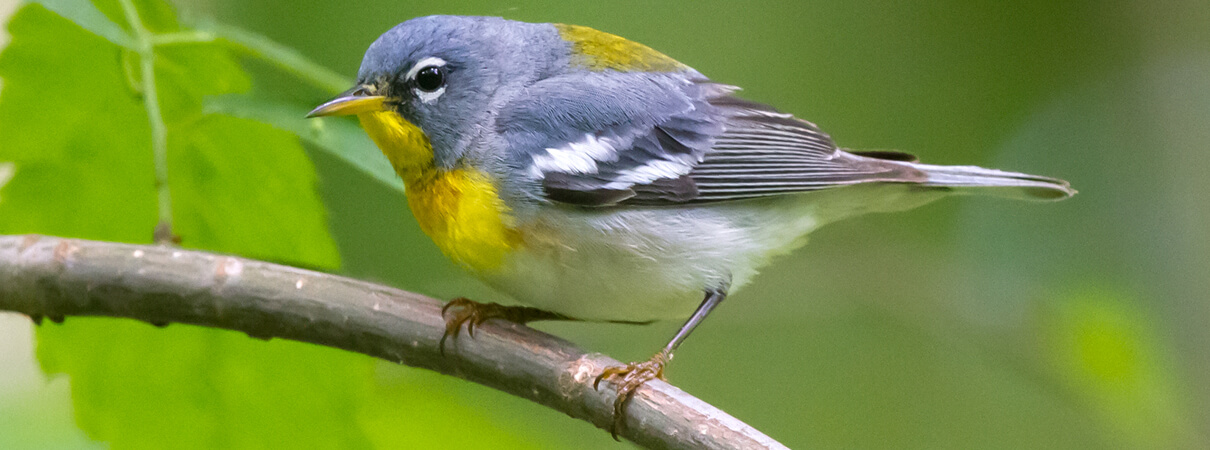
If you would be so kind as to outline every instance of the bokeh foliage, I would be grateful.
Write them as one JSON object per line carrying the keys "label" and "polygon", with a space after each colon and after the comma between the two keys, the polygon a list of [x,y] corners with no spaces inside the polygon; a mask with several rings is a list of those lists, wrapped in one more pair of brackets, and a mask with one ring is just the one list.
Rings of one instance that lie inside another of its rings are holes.
{"label": "bokeh foliage", "polygon": [[[694,333],[669,371],[675,383],[795,448],[1104,448],[1195,448],[1208,443],[1210,388],[1200,381],[1210,369],[1210,227],[1210,206],[1204,201],[1210,165],[1210,6],[1194,3],[1104,2],[829,2],[752,4],[748,2],[431,2],[287,0],[191,0],[172,7],[158,0],[139,0],[140,17],[155,32],[189,31],[176,12],[263,32],[344,73],[352,75],[367,44],[382,31],[409,17],[433,13],[482,14],[589,25],[649,44],[722,81],[744,86],[748,95],[817,122],[844,146],[905,149],[937,163],[974,163],[1068,178],[1082,193],[1070,201],[1041,206],[984,199],[950,200],[902,215],[865,217],[820,230],[807,248],[773,266]],[[0,391],[0,447],[30,448],[104,445],[122,448],[421,447],[614,448],[606,434],[532,404],[450,378],[316,347],[177,325],[162,329],[120,321],[73,319],[37,328],[38,360],[52,379],[17,396]],[[157,84],[167,125],[175,226],[185,245],[332,270],[442,297],[500,298],[447,264],[409,219],[396,183],[351,121],[303,122],[299,114],[331,93],[219,40],[157,49]],[[38,233],[148,243],[157,217],[149,130],[125,16],[115,0],[47,0],[26,8],[8,22],[12,41],[0,54],[0,163],[0,180],[13,175],[0,192],[0,233]],[[646,357],[678,324],[643,326],[548,324],[541,327],[622,359]]]}

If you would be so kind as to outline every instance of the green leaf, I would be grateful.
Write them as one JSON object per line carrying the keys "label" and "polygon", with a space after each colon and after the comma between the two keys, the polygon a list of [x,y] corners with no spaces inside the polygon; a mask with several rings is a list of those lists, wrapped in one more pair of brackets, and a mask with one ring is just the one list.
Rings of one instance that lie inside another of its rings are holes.
{"label": "green leaf", "polygon": [[[137,11],[140,19],[147,30],[153,33],[165,33],[179,31],[180,25],[172,6],[161,0],[131,0]],[[126,28],[130,28],[120,0],[91,0],[97,9],[114,22]]]}
{"label": "green leaf", "polygon": [[199,120],[178,128],[169,128],[169,178],[172,182],[176,230],[190,246],[324,268],[335,268],[339,259],[337,248],[328,233],[322,205],[315,191],[315,171],[296,137],[265,124],[243,119],[219,115],[207,115]]}
{"label": "green leaf", "polygon": [[222,46],[215,44],[198,44],[194,45],[178,45],[157,49],[156,68],[156,77],[164,119],[172,134],[172,128],[185,127],[202,118],[204,101],[206,97],[247,91],[252,83],[235,58]]}
{"label": "green leaf", "polygon": [[139,323],[101,319],[71,319],[62,326],[43,326],[39,331],[38,356],[46,372],[70,374],[78,424],[94,438],[105,440],[115,448],[365,448],[370,445],[355,419],[359,406],[372,390],[373,359],[318,346],[287,341],[259,342],[240,334],[179,325],[162,329]]}
{"label": "green leaf", "polygon": [[149,242],[156,219],[154,182],[147,115],[138,96],[130,90],[118,58],[122,49],[39,6],[25,6],[14,15],[8,27],[13,40],[0,56],[0,76],[5,80],[0,100],[0,135],[5,143],[0,148],[0,160],[14,162],[19,169],[4,190],[5,200],[0,206],[0,233],[40,233],[118,241]]}
{"label": "green leaf", "polygon": [[316,147],[334,155],[375,180],[402,192],[404,187],[400,178],[393,170],[390,164],[361,128],[349,120],[337,118],[329,119],[307,119],[305,108],[242,95],[229,95],[209,98],[205,110],[261,121],[295,134]]}
{"label": "green leaf", "polygon": [[[77,422],[90,437],[120,448],[262,448],[280,445],[297,448],[356,448],[369,446],[356,414],[372,384],[373,359],[308,345],[281,341],[258,342],[241,334],[181,326],[158,329],[128,321],[71,319],[66,325],[38,329],[38,356],[47,372],[69,374]],[[149,242],[156,219],[156,195],[147,111],[130,67],[137,67],[137,55],[38,5],[20,9],[9,23],[12,42],[0,55],[0,74],[5,81],[0,98],[0,161],[10,161],[16,167],[0,205],[0,233],[40,233],[116,241]],[[217,43],[158,49],[155,70],[169,141],[169,184],[172,194],[175,228],[188,246],[335,269],[340,261],[315,189],[315,172],[296,137],[259,122],[202,112],[204,97],[245,91],[251,83],[228,50]],[[139,11],[163,30],[175,26],[173,17],[162,17],[163,3],[141,2]],[[98,2],[100,9],[113,18],[114,2]]]}
{"label": "green leaf", "polygon": [[31,3],[39,4],[85,29],[113,43],[131,50],[137,49],[137,45],[132,37],[116,23],[109,19],[88,0],[35,0]]}
{"label": "green leaf", "polygon": [[[0,75],[6,79],[0,110],[0,134],[7,142],[0,152],[0,160],[13,161],[22,169],[6,189],[8,200],[0,210],[0,231],[15,233],[33,232],[146,243],[155,224],[155,190],[146,112],[119,56],[125,51],[40,8],[26,6],[9,23],[13,41],[0,58]],[[220,44],[178,46],[157,55],[157,82],[170,139],[170,184],[182,184],[172,191],[177,232],[184,237],[186,245],[328,268],[338,265],[337,249],[327,232],[323,208],[315,193],[314,170],[295,138],[270,127],[231,119],[215,119],[201,112],[205,96],[244,91],[251,84],[230,53]],[[51,89],[44,80],[61,80]],[[265,229],[290,223],[289,229]],[[263,213],[281,222],[266,221]]]}

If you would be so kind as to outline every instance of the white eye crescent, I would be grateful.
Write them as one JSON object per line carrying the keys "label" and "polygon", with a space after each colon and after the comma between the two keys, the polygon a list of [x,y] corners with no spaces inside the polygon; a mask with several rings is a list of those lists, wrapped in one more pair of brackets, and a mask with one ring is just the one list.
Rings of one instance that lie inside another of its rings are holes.
{"label": "white eye crescent", "polygon": [[436,57],[426,57],[417,62],[405,75],[405,81],[411,85],[413,93],[425,104],[431,103],[441,96],[445,91],[445,71],[446,61]]}

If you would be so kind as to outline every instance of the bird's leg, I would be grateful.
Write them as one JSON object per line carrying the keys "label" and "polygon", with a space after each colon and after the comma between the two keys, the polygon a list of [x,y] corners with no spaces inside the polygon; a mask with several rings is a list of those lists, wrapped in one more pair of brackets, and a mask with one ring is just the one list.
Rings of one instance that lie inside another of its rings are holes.
{"label": "bird's leg", "polygon": [[475,327],[490,319],[501,319],[521,324],[542,320],[576,320],[569,317],[531,307],[513,306],[507,306],[494,303],[479,303],[460,296],[448,302],[442,309],[442,315],[446,323],[446,330],[439,342],[439,350],[444,356],[444,345],[448,337],[456,340],[464,323],[468,333],[473,338]]}
{"label": "bird's leg", "polygon": [[616,441],[618,437],[618,433],[625,425],[624,407],[640,386],[651,380],[658,379],[664,380],[664,369],[673,356],[673,353],[692,331],[726,296],[726,288],[707,291],[703,301],[692,315],[666,346],[646,361],[632,362],[623,366],[606,367],[594,382],[594,389],[599,388],[600,381],[607,378],[614,381],[617,386],[617,394],[614,402],[613,421],[610,431]]}

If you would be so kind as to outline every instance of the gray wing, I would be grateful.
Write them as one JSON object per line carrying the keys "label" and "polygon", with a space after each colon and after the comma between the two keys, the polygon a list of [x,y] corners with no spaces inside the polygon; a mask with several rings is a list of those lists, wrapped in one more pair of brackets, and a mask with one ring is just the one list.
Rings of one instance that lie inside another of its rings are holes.
{"label": "gray wing", "polygon": [[[729,93],[708,100],[723,116],[724,131],[713,137],[712,147],[686,177],[695,185],[697,193],[689,202],[709,202],[745,199],[809,191],[868,182],[922,182],[927,178],[923,173],[909,166],[892,162],[915,161],[914,156],[905,153],[885,151],[851,153],[839,149],[827,134],[811,123],[780,112],[766,105],[748,101]],[[635,186],[636,195],[628,201],[637,204],[658,204],[668,201],[656,191],[649,191],[642,186]]]}
{"label": "gray wing", "polygon": [[573,77],[558,77],[541,81],[501,111],[496,127],[514,149],[512,166],[541,186],[541,195],[549,201],[584,206],[639,205],[667,205],[749,199],[873,181],[920,182],[925,176],[908,166],[884,160],[905,158],[901,153],[883,152],[883,159],[852,154],[837,149],[829,137],[812,124],[733,95],[737,88],[711,82],[695,73],[672,74],[580,73]]}

